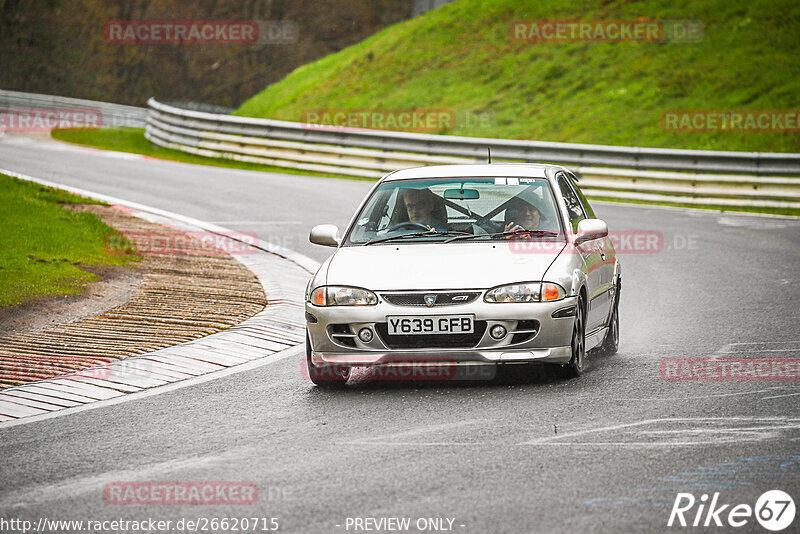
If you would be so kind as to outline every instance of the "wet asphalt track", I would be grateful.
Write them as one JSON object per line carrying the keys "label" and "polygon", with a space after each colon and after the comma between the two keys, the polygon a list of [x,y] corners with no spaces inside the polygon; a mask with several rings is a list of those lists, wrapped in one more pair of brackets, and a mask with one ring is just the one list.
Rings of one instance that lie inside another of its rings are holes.
{"label": "wet asphalt track", "polygon": [[[454,532],[662,532],[666,526],[677,492],[720,493],[719,503],[752,505],[765,490],[782,489],[800,501],[800,393],[797,381],[681,382],[662,380],[658,364],[668,357],[800,358],[800,268],[800,220],[594,203],[595,211],[615,230],[658,230],[664,234],[664,250],[650,254],[623,254],[622,345],[617,356],[590,359],[585,376],[567,382],[535,369],[516,375],[504,373],[489,383],[389,383],[360,376],[343,391],[320,391],[301,377],[301,352],[271,365],[133,401],[0,430],[0,518],[173,520],[221,517],[277,517],[282,532],[347,532],[347,517],[408,517],[451,518]],[[0,167],[149,205],[244,231],[323,261],[329,250],[306,243],[310,226],[328,221],[343,226],[372,183],[230,170],[149,160],[116,158],[15,138],[0,139]],[[261,488],[258,503],[244,506],[119,506],[104,502],[103,486],[113,481],[252,481]],[[766,532],[752,519],[736,532]]]}

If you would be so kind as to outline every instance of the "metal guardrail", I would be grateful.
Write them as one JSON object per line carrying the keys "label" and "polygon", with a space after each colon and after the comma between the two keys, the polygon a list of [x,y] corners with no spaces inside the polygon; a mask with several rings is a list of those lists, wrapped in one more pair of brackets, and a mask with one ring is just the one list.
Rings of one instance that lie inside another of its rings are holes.
{"label": "metal guardrail", "polygon": [[494,158],[511,160],[557,162],[562,164],[618,167],[645,170],[675,170],[693,172],[717,172],[758,175],[800,175],[800,154],[687,150],[629,147],[464,137],[374,130],[358,130],[273,120],[231,116],[181,110],[150,99],[151,116],[161,118],[162,122],[201,130],[255,137],[407,152],[435,155],[485,159],[489,147]]}
{"label": "metal guardrail", "polygon": [[147,108],[87,100],[74,98],[22,92],[5,90],[0,90],[0,110],[16,110],[16,112],[31,112],[51,110],[73,110],[92,111],[98,113],[101,117],[99,124],[103,127],[127,127],[144,128],[147,115]]}
{"label": "metal guardrail", "polygon": [[553,162],[569,166],[582,175],[581,186],[588,196],[664,203],[703,204],[760,208],[800,208],[800,154],[678,150],[476,138],[373,130],[359,130],[235,116],[196,110],[210,108],[191,106],[176,107],[150,99],[146,108],[56,96],[0,90],[0,110],[48,110],[57,109],[88,110],[102,113],[102,127],[145,127],[145,137],[157,145],[199,155],[308,171],[372,178],[377,178],[393,170],[424,165],[485,162],[488,147],[495,161]]}
{"label": "metal guardrail", "polygon": [[[373,178],[397,169],[423,165],[485,162],[488,146],[495,161],[553,162],[570,166],[582,175],[582,188],[589,196],[660,202],[780,208],[800,208],[800,154],[789,154],[675,150],[474,138],[386,131],[345,129],[273,120],[214,114],[181,109],[150,99],[145,135],[153,144],[200,155],[309,171]],[[712,172],[749,174],[708,174]]]}

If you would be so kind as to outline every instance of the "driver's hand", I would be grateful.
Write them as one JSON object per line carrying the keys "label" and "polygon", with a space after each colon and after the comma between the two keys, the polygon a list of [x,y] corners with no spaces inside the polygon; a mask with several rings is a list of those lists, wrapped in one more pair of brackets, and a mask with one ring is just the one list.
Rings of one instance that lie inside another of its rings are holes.
{"label": "driver's hand", "polygon": [[[512,221],[508,223],[505,227],[504,231],[506,232],[519,231],[523,231],[527,229],[517,224]],[[530,237],[530,235],[524,234],[519,234],[518,237]],[[506,238],[511,238],[516,236],[506,236]]]}
{"label": "driver's hand", "polygon": [[428,230],[433,232],[437,232],[437,230],[433,227],[429,225],[425,225],[425,226]]}

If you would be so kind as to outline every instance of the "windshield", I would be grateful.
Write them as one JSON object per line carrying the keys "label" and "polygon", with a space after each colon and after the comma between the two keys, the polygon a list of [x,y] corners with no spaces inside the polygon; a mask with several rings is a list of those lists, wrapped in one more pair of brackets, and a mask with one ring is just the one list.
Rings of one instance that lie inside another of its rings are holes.
{"label": "windshield", "polygon": [[534,235],[561,234],[561,225],[549,183],[543,178],[503,177],[479,177],[459,178],[448,178],[394,181],[385,182],[374,192],[359,214],[345,241],[345,245],[361,245],[373,242],[402,241],[440,241],[458,236],[474,236],[478,240],[482,234],[488,239],[503,237],[489,235],[504,232],[526,230],[536,231]]}

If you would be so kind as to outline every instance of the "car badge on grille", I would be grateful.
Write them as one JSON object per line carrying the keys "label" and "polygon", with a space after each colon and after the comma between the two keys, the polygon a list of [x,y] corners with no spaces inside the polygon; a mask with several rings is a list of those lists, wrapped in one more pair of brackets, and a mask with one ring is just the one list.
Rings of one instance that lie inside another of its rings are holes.
{"label": "car badge on grille", "polygon": [[456,295],[451,298],[452,301],[465,301],[470,297],[467,295]]}
{"label": "car badge on grille", "polygon": [[427,307],[433,307],[436,301],[437,297],[436,295],[424,295],[424,301]]}

